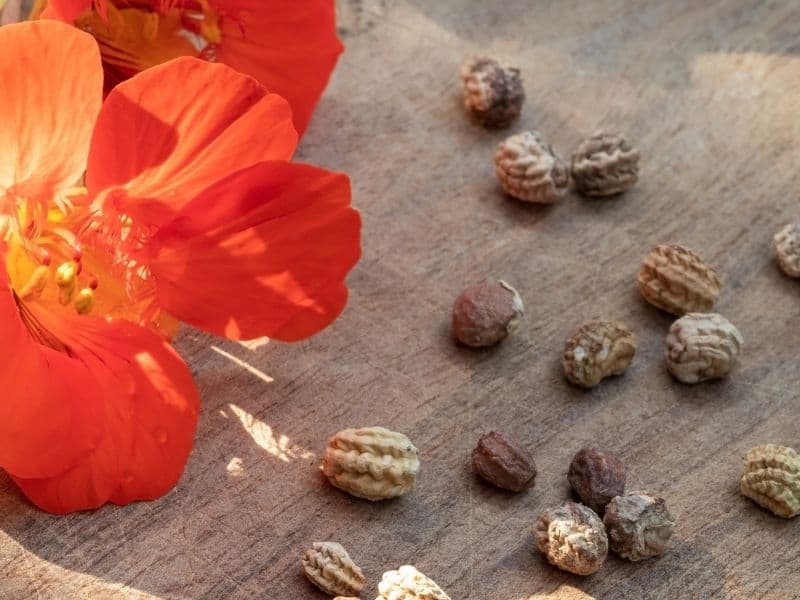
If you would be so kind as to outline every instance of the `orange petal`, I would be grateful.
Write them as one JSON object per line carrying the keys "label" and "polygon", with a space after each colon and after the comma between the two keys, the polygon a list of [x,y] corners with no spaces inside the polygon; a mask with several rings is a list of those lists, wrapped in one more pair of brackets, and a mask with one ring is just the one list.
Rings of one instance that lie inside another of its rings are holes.
{"label": "orange petal", "polygon": [[[92,141],[86,183],[92,194],[117,186],[124,187],[124,194],[141,198],[159,198],[168,203],[167,212],[173,214],[208,186],[233,172],[264,160],[283,160],[292,157],[298,138],[291,122],[291,112],[285,100],[274,94],[268,94],[258,82],[227,67],[185,57],[148,69],[116,87],[108,96],[99,116]],[[140,223],[156,223],[162,219],[162,215],[147,215],[140,211]]]}
{"label": "orange petal", "polygon": [[326,85],[343,47],[336,34],[334,0],[263,0],[256,2],[249,0],[212,0],[213,7],[221,13],[222,40],[216,50],[216,59],[256,78],[271,91],[276,92],[288,100],[292,108],[295,126],[301,134],[305,130],[314,108]]}
{"label": "orange petal", "polygon": [[19,308],[9,287],[5,269],[0,269],[0,339],[4,340],[0,354],[0,382],[3,392],[0,402],[0,466],[11,474],[23,477],[49,477],[66,471],[90,453],[99,443],[105,427],[102,417],[102,395],[95,379],[89,369],[78,357],[61,352],[35,341],[20,318]]}
{"label": "orange petal", "polygon": [[[132,430],[128,424],[133,418],[132,385],[124,370],[115,376],[108,369],[94,374],[98,379],[105,379],[100,394],[112,393],[100,406],[97,413],[105,422],[105,430],[98,446],[78,463],[66,472],[52,477],[28,479],[11,475],[13,479],[31,502],[43,510],[58,514],[97,508],[108,502],[121,480],[126,457],[126,451],[132,444]],[[118,367],[125,367],[113,362]]]}
{"label": "orange petal", "polygon": [[95,450],[68,472],[54,477],[38,479],[14,478],[27,497],[43,510],[59,513],[95,508],[109,501],[124,504],[132,501],[157,498],[171,489],[180,477],[191,448],[196,426],[199,401],[188,368],[169,345],[151,332],[125,321],[106,322],[88,317],[74,317],[69,324],[73,343],[101,384],[104,402],[101,411],[106,422],[105,435]]}
{"label": "orange petal", "polygon": [[[47,0],[47,5],[41,16],[43,18],[47,18],[58,19],[71,24],[83,12],[91,8],[93,4],[92,0]],[[96,3],[103,2],[105,0],[100,0]]]}
{"label": "orange petal", "polygon": [[101,104],[103,74],[97,44],[91,36],[72,27],[55,21],[36,21],[3,26],[0,31],[0,121],[5,124],[0,128],[0,200],[2,190],[10,188],[18,197],[43,202],[51,200],[55,190],[76,184],[84,172],[92,129]]}
{"label": "orange petal", "polygon": [[137,500],[150,500],[162,496],[176,484],[182,473],[193,444],[199,409],[199,397],[188,367],[169,344],[158,336],[136,326],[129,325],[123,339],[116,339],[120,355],[131,342],[140,349],[129,358],[129,367],[135,380],[136,392],[134,398],[133,440],[121,481],[110,498],[113,503],[122,504]]}
{"label": "orange petal", "polygon": [[172,223],[159,231],[152,240],[147,261],[156,282],[158,300],[165,309],[182,320],[213,333],[239,339],[267,336],[291,342],[309,336],[331,323],[345,306],[347,294],[343,279],[359,258],[360,217],[350,206],[350,186],[347,176],[310,166],[280,162],[268,162],[241,171],[207,190],[180,213]]}

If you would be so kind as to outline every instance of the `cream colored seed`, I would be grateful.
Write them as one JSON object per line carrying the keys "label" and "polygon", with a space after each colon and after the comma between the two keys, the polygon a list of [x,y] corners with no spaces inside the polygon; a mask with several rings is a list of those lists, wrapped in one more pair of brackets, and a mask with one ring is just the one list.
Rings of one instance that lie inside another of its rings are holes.
{"label": "cream colored seed", "polygon": [[650,252],[642,264],[638,278],[639,289],[644,299],[654,306],[671,313],[680,316],[689,312],[707,312],[712,308],[720,294],[722,283],[715,270],[705,263],[696,253],[680,245],[658,245]]}
{"label": "cream colored seed", "polygon": [[498,145],[495,155],[496,174],[504,190],[508,195],[520,200],[528,202],[548,204],[553,203],[563,197],[567,189],[569,178],[568,168],[561,158],[556,155],[550,146],[545,144],[538,132],[525,132],[509,137]]}
{"label": "cream colored seed", "polygon": [[608,551],[608,541],[604,525],[596,513],[584,505],[568,501],[559,506],[548,509],[540,516],[535,525],[534,534],[539,551],[543,553],[551,564],[563,570],[579,575],[589,575],[598,571],[606,559]]}
{"label": "cream colored seed", "polygon": [[330,438],[322,462],[321,469],[332,485],[355,496],[373,501],[388,499],[403,495],[412,489],[420,467],[417,449],[405,435],[380,427],[367,427],[363,428],[342,430]]}
{"label": "cream colored seed", "polygon": [[665,355],[669,372],[676,378],[685,383],[695,383],[726,376],[737,363],[741,350],[743,339],[737,328],[721,315],[713,313],[690,313],[675,321],[671,327],[666,339]]}
{"label": "cream colored seed", "polygon": [[664,352],[667,362],[667,368],[674,377],[684,383],[692,383],[725,377],[738,362],[743,342],[742,335],[731,322],[721,315],[714,313],[690,313],[675,321],[671,326],[665,343],[666,347]]}
{"label": "cream colored seed", "polygon": [[763,507],[768,509],[776,515],[785,518],[790,518],[800,514],[800,455],[793,448],[777,445],[768,444],[752,448],[745,457],[744,471],[740,481],[741,493]]}
{"label": "cream colored seed", "polygon": [[800,278],[800,224],[789,224],[784,227],[774,236],[773,243],[776,258],[780,267],[784,273],[790,277],[796,278]]}
{"label": "cream colored seed", "polygon": [[351,559],[345,549],[339,544],[335,542],[315,542],[312,547],[304,555],[302,559],[304,571],[311,582],[325,592],[331,594],[338,594],[359,595],[362,589],[365,579],[362,572]]}
{"label": "cream colored seed", "polygon": [[375,600],[450,600],[449,596],[432,580],[410,565],[404,565],[397,570],[385,572],[379,585],[379,595]]}

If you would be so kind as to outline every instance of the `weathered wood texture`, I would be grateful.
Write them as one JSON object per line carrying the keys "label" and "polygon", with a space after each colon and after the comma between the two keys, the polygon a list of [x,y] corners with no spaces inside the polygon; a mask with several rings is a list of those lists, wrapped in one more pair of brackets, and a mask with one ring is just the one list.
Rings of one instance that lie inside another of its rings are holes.
{"label": "weathered wood texture", "polygon": [[[778,519],[737,494],[742,455],[753,445],[770,441],[799,447],[800,389],[800,286],[780,273],[771,258],[770,237],[782,223],[799,218],[800,4],[788,1],[597,1],[350,0],[342,3],[342,35],[349,47],[302,146],[301,159],[350,172],[364,221],[364,257],[352,277],[350,306],[334,327],[306,343],[247,347],[186,331],[178,344],[193,367],[205,401],[196,446],[180,485],[161,501],[64,517],[47,516],[31,508],[5,478],[0,479],[0,596],[4,598],[322,598],[301,575],[298,557],[313,540],[342,542],[369,578],[364,598],[373,598],[382,571],[412,562],[457,599],[597,598],[800,599],[800,522]],[[554,570],[535,551],[530,528],[541,509],[569,497],[565,473],[572,454],[585,443],[617,451],[629,465],[629,488],[661,493],[679,522],[670,551],[660,559],[633,564],[611,556],[599,574],[583,579]],[[741,329],[746,341],[742,364],[726,382],[689,387],[670,380],[662,359],[663,340],[671,319],[640,300],[634,282],[640,261],[653,244],[685,242],[718,268],[727,282],[717,308]],[[502,197],[490,161],[496,143],[512,131],[537,128],[566,156],[583,136],[602,126],[626,131],[641,151],[641,180],[634,190],[617,199],[585,200],[571,193],[554,208],[533,208]],[[342,427],[377,423],[407,433],[421,449],[423,469],[415,492],[399,500],[376,505],[347,497],[323,482],[316,467],[327,436]],[[451,303],[463,285],[488,275],[504,276],[519,289],[529,309],[521,333],[492,351],[472,351],[455,346],[447,329]],[[469,123],[460,107],[457,71],[462,58],[478,51],[508,57],[522,66],[528,97],[522,118],[509,132],[487,132]],[[578,324],[592,317],[617,318],[633,327],[641,345],[629,372],[587,393],[566,384],[557,363],[565,339]],[[523,495],[504,495],[477,482],[468,470],[469,454],[479,434],[495,426],[527,441],[540,467],[536,487]]]}

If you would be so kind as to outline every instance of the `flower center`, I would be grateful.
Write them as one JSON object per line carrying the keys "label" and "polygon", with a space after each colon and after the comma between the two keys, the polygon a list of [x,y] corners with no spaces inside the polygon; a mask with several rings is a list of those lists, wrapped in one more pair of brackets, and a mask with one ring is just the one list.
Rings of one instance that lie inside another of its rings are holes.
{"label": "flower center", "polygon": [[[88,201],[86,188],[81,187],[61,192],[52,204],[33,202],[18,196],[11,190],[0,190],[0,245],[5,246],[6,268],[21,317],[35,337],[48,346],[59,348],[55,338],[42,323],[67,311],[81,315],[92,313],[106,317],[121,318],[151,329],[167,339],[174,337],[178,324],[176,319],[161,309],[157,301],[155,284],[147,268],[135,259],[153,232],[136,224],[127,216],[115,212],[105,213]],[[33,304],[41,306],[49,316],[35,308]]]}
{"label": "flower center", "polygon": [[[119,8],[111,1],[107,2],[107,14],[102,14],[96,9],[87,10],[76,19],[76,25],[94,36],[99,44],[107,73],[112,81],[106,83],[114,85],[145,69],[181,56],[194,56],[214,61],[216,46],[222,39],[218,13],[212,9],[207,0],[178,1],[174,0],[159,0],[156,11],[146,6],[138,7],[136,2],[128,2],[124,8]],[[154,4],[150,2],[138,4]]]}
{"label": "flower center", "polygon": [[[46,206],[17,199],[14,204],[15,210],[0,217],[0,237],[7,247],[6,266],[15,295],[19,302],[23,303],[35,300],[64,307],[71,307],[79,314],[88,314],[93,308],[98,280],[84,268],[81,246],[75,235],[65,224],[66,214],[63,208]],[[68,191],[61,203],[69,206],[72,200],[86,195],[85,188],[76,188]]]}

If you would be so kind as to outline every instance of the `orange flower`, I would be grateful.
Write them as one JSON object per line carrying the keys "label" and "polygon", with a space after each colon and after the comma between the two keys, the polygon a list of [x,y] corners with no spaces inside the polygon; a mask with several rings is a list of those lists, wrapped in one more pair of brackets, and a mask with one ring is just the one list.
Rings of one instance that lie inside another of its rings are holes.
{"label": "orange flower", "polygon": [[336,35],[334,0],[38,0],[48,4],[41,16],[63,20],[93,34],[100,45],[106,74],[107,89],[143,70],[181,56],[191,56],[226,64],[257,79],[269,90],[286,98],[291,105],[297,130],[303,132],[343,48]]}
{"label": "orange flower", "polygon": [[0,464],[38,507],[58,513],[159,497],[176,484],[191,449],[198,411],[198,397],[188,369],[167,342],[178,318],[217,334],[240,339],[262,335],[291,341],[313,334],[335,319],[347,300],[343,278],[359,258],[359,216],[351,207],[347,176],[289,162],[297,140],[286,101],[228,67],[186,57],[150,69],[117,86],[102,103],[102,65],[93,37],[52,20],[0,27],[0,111],[5,126],[0,129],[0,259],[0,337],[4,342],[0,367]]}

